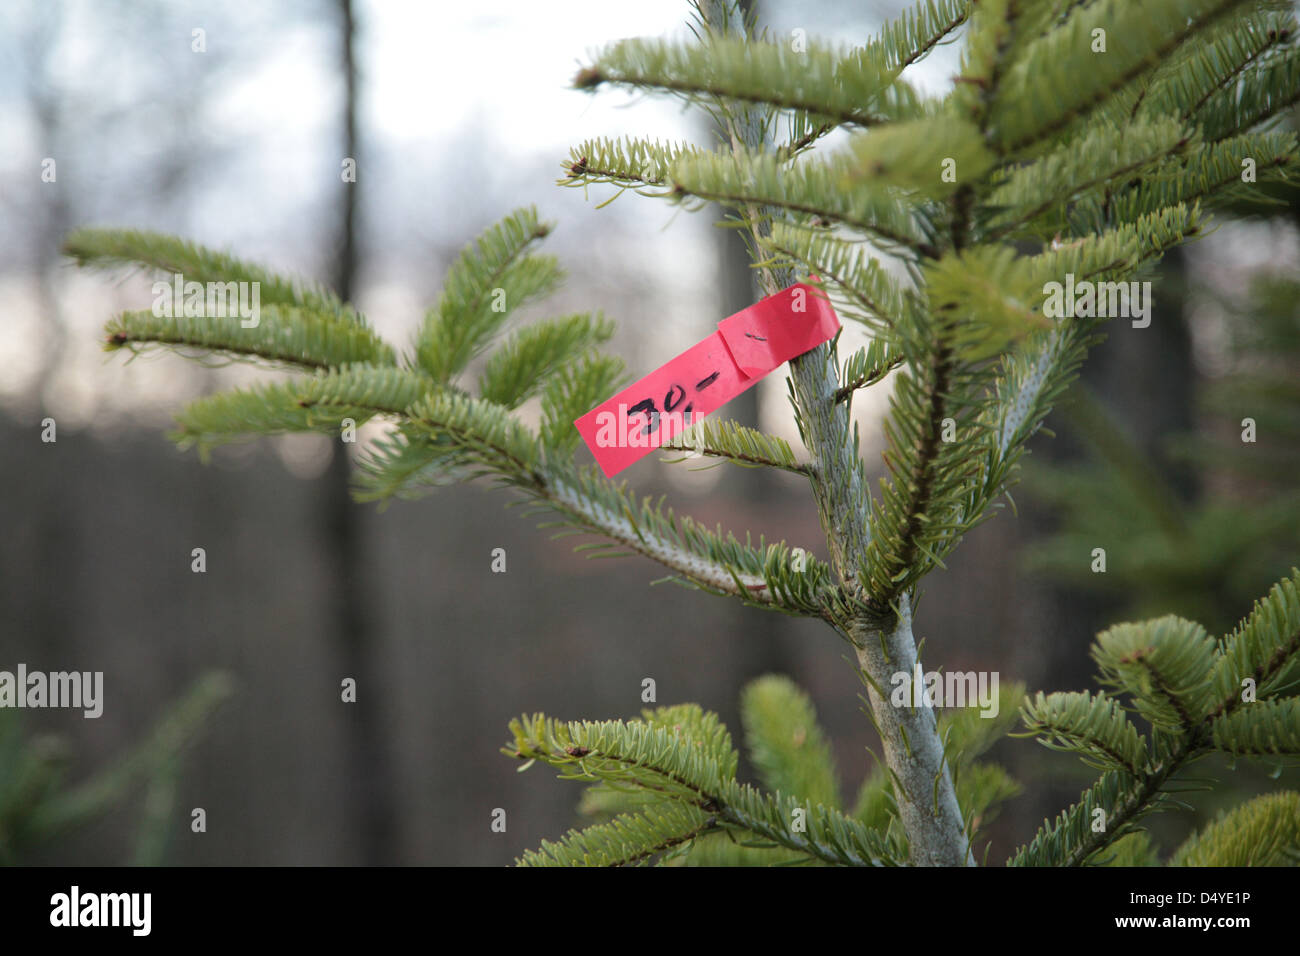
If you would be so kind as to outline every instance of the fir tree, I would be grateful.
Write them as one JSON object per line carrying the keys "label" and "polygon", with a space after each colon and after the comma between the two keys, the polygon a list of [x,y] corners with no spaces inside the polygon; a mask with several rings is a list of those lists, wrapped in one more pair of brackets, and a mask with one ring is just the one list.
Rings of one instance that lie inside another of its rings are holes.
{"label": "fir tree", "polygon": [[[401,352],[379,339],[359,313],[331,294],[164,235],[85,230],[70,237],[67,251],[84,265],[135,264],[202,282],[260,281],[261,323],[128,312],[109,323],[107,348],[198,350],[295,370],[295,379],[200,399],[180,414],[176,440],[203,448],[248,436],[339,428],[376,417],[393,423],[360,467],[361,498],[415,497],[448,482],[488,476],[524,498],[552,529],[598,537],[595,554],[638,554],[666,566],[677,581],[757,608],[822,619],[853,648],[883,752],[880,765],[852,806],[844,804],[808,700],[783,681],[760,682],[745,696],[746,733],[765,791],[736,782],[738,755],[716,717],[691,704],[647,712],[640,721],[564,722],[540,715],[516,719],[507,754],[593,784],[586,804],[611,818],[525,856],[522,863],[805,862],[858,865],[966,865],[975,862],[978,831],[1016,784],[978,756],[1009,729],[1008,720],[893,703],[892,680],[921,666],[911,626],[922,579],[950,555],[964,535],[1001,508],[1027,442],[1067,387],[1110,316],[1097,307],[1054,308],[1052,283],[1126,283],[1146,275],[1165,250],[1203,234],[1211,208],[1286,172],[1296,157],[1296,138],[1269,125],[1300,96],[1300,65],[1289,4],[1219,0],[1078,3],[1059,0],[925,0],[858,49],[761,34],[729,1],[698,4],[692,41],[626,40],[605,48],[574,79],[580,89],[618,87],[675,97],[711,113],[726,135],[717,146],[589,139],[573,149],[561,183],[586,190],[611,186],[694,208],[719,203],[749,238],[761,286],[769,295],[810,274],[819,277],[841,316],[868,329],[872,344],[842,359],[831,341],[790,361],[789,392],[804,450],[736,424],[704,422],[673,445],[732,462],[785,469],[806,476],[826,534],[827,563],[778,544],[710,529],[607,480],[578,453],[573,422],[625,381],[624,364],[598,350],[611,328],[600,315],[565,316],[506,331],[510,313],[554,289],[559,265],[535,249],[550,229],[531,209],[513,213],[464,251],[410,346]],[[1280,761],[1300,754],[1300,713],[1287,693],[1300,657],[1300,572],[1278,584],[1230,634],[1216,640],[1195,623],[1171,617],[1114,626],[1093,648],[1106,692],[1025,696],[1015,688],[1003,717],[1020,705],[1027,733],[1098,768],[1099,780],[1012,858],[1020,866],[1154,861],[1137,822],[1168,804],[1179,773],[1211,751]],[[1256,799],[1178,850],[1175,862],[1279,862],[1295,849],[1294,794]],[[871,489],[848,413],[855,394],[896,369],[883,481]],[[903,71],[964,30],[965,52],[952,91],[936,99],[919,94]],[[542,422],[533,430],[515,412],[530,396],[541,396]],[[822,142],[835,130],[848,134],[840,147]],[[487,353],[476,382],[465,369]]]}

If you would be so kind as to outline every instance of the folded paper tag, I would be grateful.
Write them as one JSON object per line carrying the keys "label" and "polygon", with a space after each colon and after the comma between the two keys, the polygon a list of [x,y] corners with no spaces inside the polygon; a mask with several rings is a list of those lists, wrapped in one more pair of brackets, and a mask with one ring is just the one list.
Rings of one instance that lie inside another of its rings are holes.
{"label": "folded paper tag", "polygon": [[750,387],[779,366],[831,339],[841,327],[832,307],[818,288],[801,282],[772,295],[718,323],[718,331],[576,420],[575,425],[607,477],[612,477],[679,434]]}

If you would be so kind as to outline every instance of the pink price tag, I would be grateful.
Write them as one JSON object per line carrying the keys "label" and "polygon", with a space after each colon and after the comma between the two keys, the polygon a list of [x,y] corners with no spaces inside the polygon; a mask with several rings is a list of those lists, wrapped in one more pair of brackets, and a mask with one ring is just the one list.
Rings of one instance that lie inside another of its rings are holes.
{"label": "pink price tag", "polygon": [[772,295],[720,322],[716,332],[576,420],[575,425],[607,477],[613,477],[750,387],[788,361],[831,339],[841,327],[831,305],[815,286],[799,283]]}

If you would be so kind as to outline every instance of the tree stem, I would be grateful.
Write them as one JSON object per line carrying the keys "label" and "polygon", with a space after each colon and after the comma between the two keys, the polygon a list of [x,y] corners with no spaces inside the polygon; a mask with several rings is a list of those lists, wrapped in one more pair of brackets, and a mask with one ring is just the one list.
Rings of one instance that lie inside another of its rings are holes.
{"label": "tree stem", "polygon": [[[896,780],[896,799],[914,865],[974,865],[932,707],[894,707],[883,693],[896,672],[914,673],[918,656],[911,626],[910,596],[902,593],[898,600],[899,612],[891,626],[865,609],[840,625],[857,650],[858,664],[868,678],[869,701],[882,741],[886,763]],[[846,403],[837,403],[838,372],[832,343],[825,343],[790,362],[795,395],[805,424],[802,437],[813,458],[812,486],[834,566],[846,590],[865,604],[858,570],[872,538],[869,523],[870,498]],[[733,151],[762,149],[765,130],[757,110],[747,107],[740,116],[722,104]],[[709,0],[699,8],[712,31],[741,33],[745,31],[729,0]],[[770,211],[751,206],[745,210],[757,257],[763,237],[770,231]],[[769,295],[793,283],[793,269],[759,269],[761,285]]]}
{"label": "tree stem", "polygon": [[933,708],[915,700],[911,702],[920,706],[894,706],[887,695],[892,675],[904,673],[910,683],[917,667],[916,643],[913,636],[909,598],[905,595],[900,598],[900,612],[890,632],[855,623],[850,636],[855,645],[860,668],[873,678],[867,685],[869,702],[881,735],[886,763],[896,782],[895,795],[903,827],[910,839],[912,864],[928,866],[973,866],[974,861],[944,754]]}

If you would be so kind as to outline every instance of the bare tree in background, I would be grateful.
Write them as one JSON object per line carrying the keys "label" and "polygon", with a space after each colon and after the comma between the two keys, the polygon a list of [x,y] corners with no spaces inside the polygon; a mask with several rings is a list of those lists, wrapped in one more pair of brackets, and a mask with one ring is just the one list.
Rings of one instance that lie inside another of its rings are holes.
{"label": "bare tree in background", "polygon": [[[330,581],[325,588],[333,603],[332,613],[342,676],[356,679],[357,703],[347,708],[349,778],[352,784],[350,816],[356,823],[362,864],[369,865],[393,864],[397,857],[395,826],[396,811],[391,760],[383,727],[381,680],[365,605],[368,592],[358,510],[350,495],[350,457],[341,445],[336,444],[323,483],[322,514]],[[341,74],[344,82],[342,156],[357,161],[359,151],[358,122],[359,80],[355,49],[358,30],[353,0],[337,0]],[[342,300],[351,302],[358,268],[357,215],[363,174],[359,172],[355,182],[341,182],[340,221],[332,283]]]}

